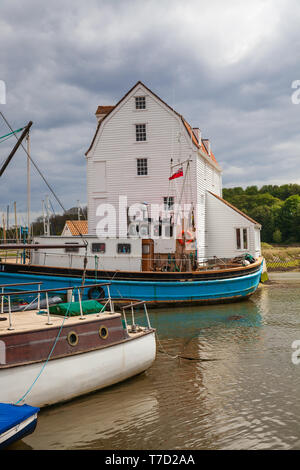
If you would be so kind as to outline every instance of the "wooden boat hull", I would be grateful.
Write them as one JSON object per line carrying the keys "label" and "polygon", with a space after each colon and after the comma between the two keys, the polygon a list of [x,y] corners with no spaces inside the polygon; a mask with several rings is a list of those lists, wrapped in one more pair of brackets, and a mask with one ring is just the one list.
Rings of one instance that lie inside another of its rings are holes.
{"label": "wooden boat hull", "polygon": [[[96,272],[86,271],[86,281],[90,284],[94,282],[105,282],[109,280],[111,284],[110,289],[111,296],[119,301],[136,299],[137,300],[145,300],[151,306],[156,306],[180,304],[201,304],[230,302],[245,299],[255,292],[260,281],[263,267],[263,261],[260,257],[256,262],[246,267],[236,267],[228,269],[174,273],[148,272],[135,273],[131,272],[119,272],[109,273],[101,271]],[[72,286],[81,284],[82,270],[36,266],[1,264],[0,269],[0,284],[29,281],[42,281],[44,288],[56,288],[68,285]],[[107,295],[106,291],[103,296]]]}
{"label": "wooden boat hull", "polygon": [[[59,403],[103,388],[118,383],[145,371],[150,367],[155,359],[156,351],[155,331],[153,330],[148,333],[133,339],[117,344],[113,344],[104,348],[53,359],[49,361],[29,393],[26,397],[26,404],[42,407]],[[31,386],[40,373],[43,363],[38,361],[33,363],[0,369],[0,401],[17,402]]]}

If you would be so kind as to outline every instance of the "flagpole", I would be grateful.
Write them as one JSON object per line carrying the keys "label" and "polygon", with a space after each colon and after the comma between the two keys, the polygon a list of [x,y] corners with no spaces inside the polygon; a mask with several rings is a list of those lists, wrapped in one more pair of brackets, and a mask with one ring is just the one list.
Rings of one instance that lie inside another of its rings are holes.
{"label": "flagpole", "polygon": [[173,165],[171,165],[171,170],[177,166],[182,166],[182,165],[191,161],[192,161],[190,158],[188,159],[183,162],[178,163]]}

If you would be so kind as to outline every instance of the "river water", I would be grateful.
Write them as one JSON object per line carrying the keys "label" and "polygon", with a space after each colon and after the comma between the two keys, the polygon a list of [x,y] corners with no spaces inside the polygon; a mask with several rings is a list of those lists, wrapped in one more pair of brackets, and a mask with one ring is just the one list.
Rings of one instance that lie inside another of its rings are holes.
{"label": "river water", "polygon": [[120,384],[62,405],[45,409],[40,412],[36,431],[9,449],[81,449],[118,450],[275,449],[300,449],[300,366],[292,361],[292,342],[300,339],[300,284],[290,283],[263,285],[249,301],[225,305],[177,308],[149,311],[152,324],[157,330],[159,349],[155,363],[147,372]]}

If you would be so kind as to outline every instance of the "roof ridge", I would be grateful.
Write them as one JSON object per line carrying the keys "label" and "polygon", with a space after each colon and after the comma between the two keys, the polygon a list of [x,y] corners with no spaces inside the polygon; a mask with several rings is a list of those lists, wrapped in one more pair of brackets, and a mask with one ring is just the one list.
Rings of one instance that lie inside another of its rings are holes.
{"label": "roof ridge", "polygon": [[255,224],[260,226],[261,228],[261,224],[253,219],[242,211],[221,197],[210,191],[207,192],[209,193],[231,208],[250,221]]}
{"label": "roof ridge", "polygon": [[[192,127],[185,118],[161,98],[141,81],[139,79],[136,83],[112,108],[104,117],[98,124],[93,138],[91,143],[88,149],[85,154],[86,156],[91,149],[93,145],[101,125],[118,105],[139,85],[141,85],[147,90],[155,97],[166,106],[173,112],[181,119],[188,134],[192,133],[192,140],[195,146],[199,149],[203,150],[204,145],[201,138],[201,145],[199,144]],[[210,159],[217,165],[219,165],[213,153],[209,155],[205,148],[205,152]],[[189,133],[188,126],[191,130]]]}

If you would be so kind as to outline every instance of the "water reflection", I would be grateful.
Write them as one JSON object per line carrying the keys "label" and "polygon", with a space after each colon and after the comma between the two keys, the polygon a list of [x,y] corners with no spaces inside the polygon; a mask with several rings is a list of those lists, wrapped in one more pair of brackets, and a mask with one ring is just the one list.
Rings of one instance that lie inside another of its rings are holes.
{"label": "water reflection", "polygon": [[109,388],[62,405],[42,410],[39,416],[38,427],[35,433],[26,439],[27,444],[36,449],[75,449],[96,448],[106,443],[105,448],[109,449],[110,440],[116,442],[116,435],[125,436],[133,427],[136,432],[141,432],[145,422],[150,423],[157,418],[157,409],[158,405],[154,390],[148,390],[147,381],[142,375],[119,386],[113,386]]}
{"label": "water reflection", "polygon": [[299,447],[300,435],[299,427],[300,407],[298,392],[300,385],[300,366],[295,366],[291,360],[291,343],[296,339],[300,339],[300,318],[299,313],[300,289],[267,287],[262,289],[250,300],[240,303],[215,306],[157,310],[149,311],[152,324],[157,330],[159,351],[154,365],[145,373],[129,381],[61,406],[42,411],[36,432],[24,439],[26,445],[36,449],[179,449],[294,449]]}

